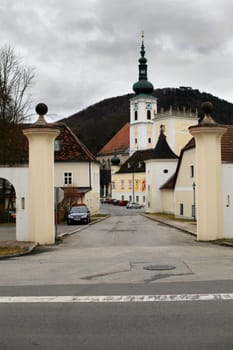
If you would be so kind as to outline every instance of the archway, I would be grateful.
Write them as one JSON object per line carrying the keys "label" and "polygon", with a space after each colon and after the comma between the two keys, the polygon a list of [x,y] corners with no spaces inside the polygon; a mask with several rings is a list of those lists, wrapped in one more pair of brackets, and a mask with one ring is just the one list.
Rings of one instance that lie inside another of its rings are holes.
{"label": "archway", "polygon": [[15,239],[19,241],[29,241],[28,216],[28,167],[5,167],[0,169],[0,192],[2,192],[2,195],[0,199],[0,211],[5,212],[5,217],[3,220],[10,222],[15,220],[15,225],[14,238],[9,239]]}
{"label": "archway", "polygon": [[15,189],[12,183],[10,182],[5,178],[0,178],[0,240],[15,240],[16,238],[16,194]]}

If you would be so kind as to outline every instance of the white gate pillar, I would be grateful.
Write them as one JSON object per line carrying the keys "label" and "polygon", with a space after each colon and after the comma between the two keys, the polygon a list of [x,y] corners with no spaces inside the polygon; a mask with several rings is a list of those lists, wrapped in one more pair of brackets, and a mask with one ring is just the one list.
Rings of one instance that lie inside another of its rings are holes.
{"label": "white gate pillar", "polygon": [[221,151],[221,137],[226,132],[227,128],[224,126],[219,125],[212,119],[211,114],[213,106],[210,102],[206,102],[201,105],[205,114],[203,119],[198,125],[189,127],[190,134],[194,136],[196,145],[196,168],[195,172],[197,195],[197,240],[206,241],[216,240],[217,239],[222,238],[223,232],[222,194],[222,174]]}
{"label": "white gate pillar", "polygon": [[54,140],[60,133],[59,129],[52,126],[46,123],[43,116],[47,113],[48,107],[44,104],[38,104],[35,111],[39,114],[39,118],[33,127],[23,129],[24,135],[28,138],[29,144],[29,237],[30,241],[34,241],[43,244],[53,244],[55,241],[54,216]]}

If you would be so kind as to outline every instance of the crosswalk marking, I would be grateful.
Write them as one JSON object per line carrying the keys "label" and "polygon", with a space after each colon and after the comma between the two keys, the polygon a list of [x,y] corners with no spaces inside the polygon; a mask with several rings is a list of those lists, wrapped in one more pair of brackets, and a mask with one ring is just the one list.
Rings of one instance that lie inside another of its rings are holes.
{"label": "crosswalk marking", "polygon": [[180,294],[158,295],[120,295],[98,296],[5,296],[0,297],[0,303],[132,303],[136,302],[140,303],[147,302],[167,302],[206,301],[229,300],[233,300],[233,293],[209,293],[207,294]]}

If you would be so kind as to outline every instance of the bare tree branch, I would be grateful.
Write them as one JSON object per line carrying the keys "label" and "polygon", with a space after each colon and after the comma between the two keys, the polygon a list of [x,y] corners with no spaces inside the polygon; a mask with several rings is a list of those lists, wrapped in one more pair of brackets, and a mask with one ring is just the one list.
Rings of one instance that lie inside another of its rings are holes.
{"label": "bare tree branch", "polygon": [[21,63],[19,58],[15,55],[14,49],[8,46],[3,46],[5,47],[0,48],[0,120],[7,122],[12,122],[16,123],[20,122],[25,118],[30,102],[30,95],[28,91],[31,87],[35,76],[33,67],[26,66]]}

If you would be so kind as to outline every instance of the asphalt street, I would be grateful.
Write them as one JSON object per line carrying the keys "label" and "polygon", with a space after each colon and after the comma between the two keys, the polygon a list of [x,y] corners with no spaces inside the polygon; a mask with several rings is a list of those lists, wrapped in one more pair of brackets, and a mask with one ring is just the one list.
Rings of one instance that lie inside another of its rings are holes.
{"label": "asphalt street", "polygon": [[195,237],[168,226],[152,221],[141,215],[142,210],[134,210],[104,205],[100,210],[112,212],[112,216],[93,225],[76,227],[81,231],[64,238],[63,243],[53,246],[41,247],[32,254],[0,261],[0,349],[83,349],[203,349],[231,349],[233,345],[232,327],[233,323],[233,267],[232,248],[197,242]]}

